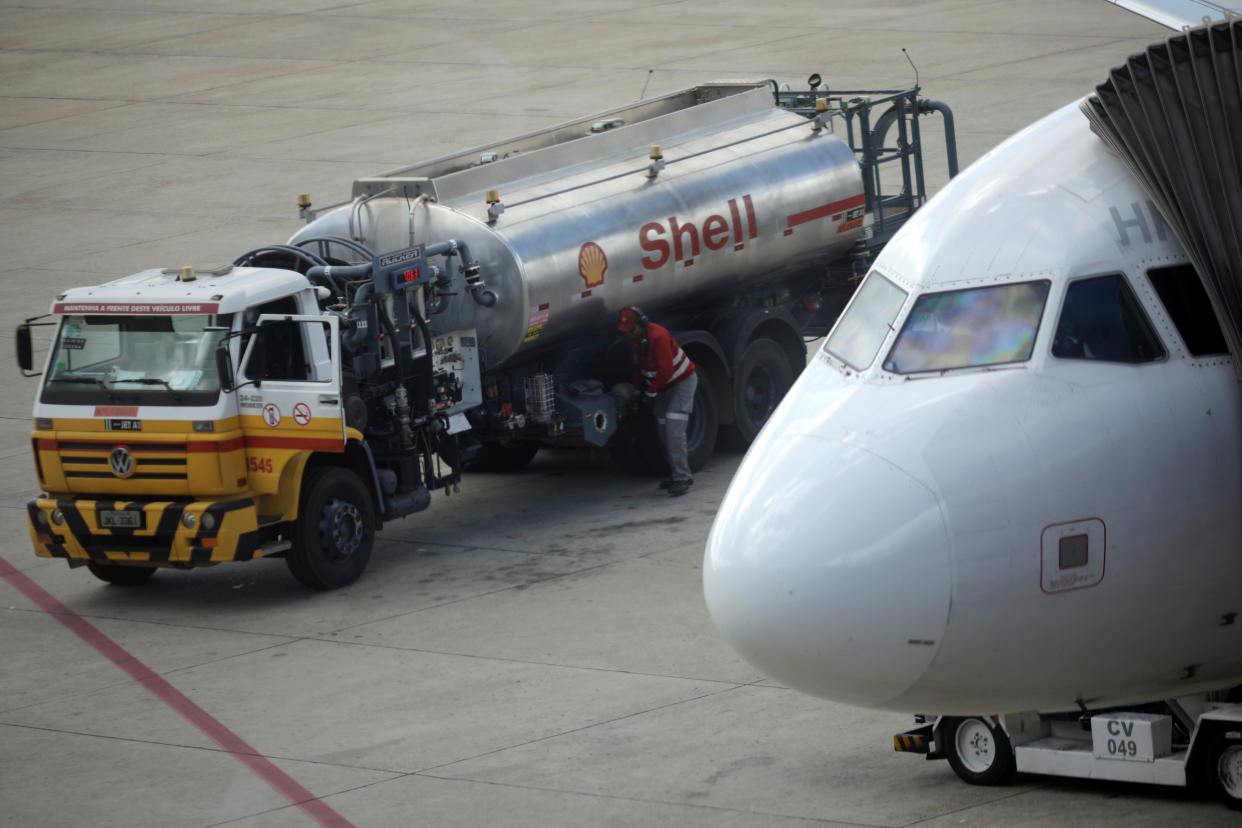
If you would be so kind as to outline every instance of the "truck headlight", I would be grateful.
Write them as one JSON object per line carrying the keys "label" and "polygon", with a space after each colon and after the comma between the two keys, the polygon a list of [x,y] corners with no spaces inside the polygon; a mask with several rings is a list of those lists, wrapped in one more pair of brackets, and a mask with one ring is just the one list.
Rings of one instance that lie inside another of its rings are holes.
{"label": "truck headlight", "polygon": [[58,508],[51,512],[51,521],[57,526],[63,525],[65,518],[64,513]]}
{"label": "truck headlight", "polygon": [[183,514],[182,521],[183,526],[188,529],[194,529],[197,523],[196,516],[192,513],[187,512]]}
{"label": "truck headlight", "polygon": [[208,531],[215,529],[217,521],[213,514],[205,512],[202,517],[201,523],[203,530]]}

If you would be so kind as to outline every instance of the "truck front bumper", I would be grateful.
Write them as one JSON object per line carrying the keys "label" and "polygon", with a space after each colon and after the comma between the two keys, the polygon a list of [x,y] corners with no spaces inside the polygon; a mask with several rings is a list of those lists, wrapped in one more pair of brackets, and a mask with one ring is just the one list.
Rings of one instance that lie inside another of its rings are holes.
{"label": "truck front bumper", "polygon": [[72,566],[93,561],[186,567],[249,559],[260,556],[261,537],[255,500],[244,498],[225,501],[120,501],[113,499],[71,498],[67,499],[39,498],[28,503],[28,523],[37,556],[67,559]]}

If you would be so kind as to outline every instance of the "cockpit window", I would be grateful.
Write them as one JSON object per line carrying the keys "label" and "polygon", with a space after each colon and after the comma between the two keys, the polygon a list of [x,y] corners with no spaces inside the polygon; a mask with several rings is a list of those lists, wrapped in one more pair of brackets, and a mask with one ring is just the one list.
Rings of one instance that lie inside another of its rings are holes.
{"label": "cockpit window", "polygon": [[908,294],[874,270],[861,284],[851,303],[832,330],[824,345],[825,350],[857,371],[862,371],[869,367],[890,330]]}
{"label": "cockpit window", "polygon": [[1076,281],[1069,285],[1053,340],[1052,355],[1059,358],[1129,363],[1140,363],[1163,359],[1165,351],[1127,282],[1119,273]]}
{"label": "cockpit window", "polygon": [[1196,271],[1191,265],[1186,264],[1150,269],[1147,274],[1160,299],[1185,343],[1190,354],[1194,356],[1228,354],[1228,348],[1204,286]]}
{"label": "cockpit window", "polygon": [[893,347],[884,363],[885,370],[901,374],[946,370],[1021,362],[1030,358],[1050,285],[1047,280],[925,294],[918,297]]}

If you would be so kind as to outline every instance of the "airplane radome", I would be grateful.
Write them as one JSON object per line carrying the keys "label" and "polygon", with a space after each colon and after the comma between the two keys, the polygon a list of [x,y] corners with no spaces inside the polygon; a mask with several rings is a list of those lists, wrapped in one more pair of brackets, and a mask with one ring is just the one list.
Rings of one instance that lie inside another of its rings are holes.
{"label": "airplane radome", "polygon": [[887,245],[834,330],[751,447],[722,504],[707,545],[703,584],[710,613],[725,638],[754,666],[795,689],[834,700],[889,710],[957,715],[1101,709],[1242,684],[1242,394],[1200,281],[1134,178],[1091,131],[1075,103],[1013,136],[952,181]]}

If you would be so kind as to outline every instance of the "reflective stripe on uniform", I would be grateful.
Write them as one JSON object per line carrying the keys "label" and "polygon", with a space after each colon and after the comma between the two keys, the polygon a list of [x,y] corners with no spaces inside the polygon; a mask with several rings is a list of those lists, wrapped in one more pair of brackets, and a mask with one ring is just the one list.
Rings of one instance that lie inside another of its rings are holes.
{"label": "reflective stripe on uniform", "polygon": [[689,420],[689,413],[672,412],[668,412],[666,416],[668,420]]}
{"label": "reflective stripe on uniform", "polygon": [[688,372],[691,364],[683,350],[679,347],[673,359],[673,370],[665,385],[671,385]]}

